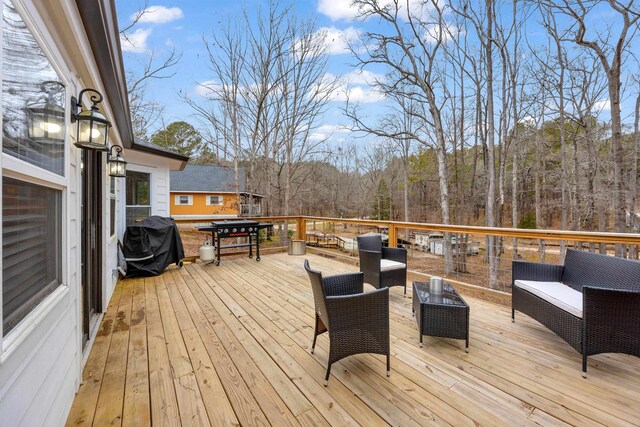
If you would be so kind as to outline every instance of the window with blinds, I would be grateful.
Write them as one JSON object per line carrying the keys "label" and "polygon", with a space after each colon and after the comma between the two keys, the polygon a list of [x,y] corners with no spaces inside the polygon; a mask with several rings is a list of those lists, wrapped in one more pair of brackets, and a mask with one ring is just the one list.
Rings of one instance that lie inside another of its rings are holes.
{"label": "window with blinds", "polygon": [[193,203],[193,199],[191,195],[176,195],[174,200],[176,205],[192,205]]}
{"label": "window with blinds", "polygon": [[61,191],[6,177],[2,177],[2,211],[3,279],[2,296],[3,331],[5,335],[26,316],[29,312],[61,283]]}
{"label": "window with blinds", "polygon": [[0,152],[2,163],[2,310],[3,332],[5,336],[62,283],[62,187],[64,183],[60,181],[65,171],[65,149],[67,138],[67,127],[65,110],[66,88],[47,55],[13,4],[11,0],[1,0],[2,4],[2,146]]}
{"label": "window with blinds", "polygon": [[223,197],[218,195],[207,195],[206,198],[206,205],[222,205],[223,203]]}

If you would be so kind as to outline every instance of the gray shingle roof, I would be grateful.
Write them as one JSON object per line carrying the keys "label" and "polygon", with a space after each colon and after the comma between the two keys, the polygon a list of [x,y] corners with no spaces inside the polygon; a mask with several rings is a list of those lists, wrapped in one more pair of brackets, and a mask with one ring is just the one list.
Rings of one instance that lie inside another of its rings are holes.
{"label": "gray shingle roof", "polygon": [[[186,192],[195,191],[226,192],[235,192],[234,169],[220,166],[207,165],[187,164],[184,170],[180,171],[171,171],[170,180],[170,191],[182,191]],[[239,168],[239,186],[240,192],[245,192],[245,172],[243,168]]]}

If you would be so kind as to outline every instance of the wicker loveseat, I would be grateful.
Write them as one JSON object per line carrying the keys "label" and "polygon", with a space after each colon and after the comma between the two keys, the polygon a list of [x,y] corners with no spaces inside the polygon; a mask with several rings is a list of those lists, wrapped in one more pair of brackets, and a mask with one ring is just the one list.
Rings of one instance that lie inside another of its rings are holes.
{"label": "wicker loveseat", "polygon": [[640,356],[640,262],[575,250],[567,250],[564,265],[555,265],[514,261],[512,269],[512,320],[515,321],[515,310],[520,311],[532,317],[556,333],[582,355],[582,373],[586,378],[587,356],[603,353],[622,353]]}

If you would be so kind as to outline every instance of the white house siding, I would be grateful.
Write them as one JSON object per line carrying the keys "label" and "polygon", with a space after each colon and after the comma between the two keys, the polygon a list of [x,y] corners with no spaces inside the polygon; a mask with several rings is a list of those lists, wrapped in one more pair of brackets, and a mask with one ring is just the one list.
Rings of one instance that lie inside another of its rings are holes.
{"label": "white house siding", "polygon": [[[67,135],[65,161],[65,178],[61,180],[62,200],[62,245],[63,251],[62,284],[33,310],[27,317],[6,336],[0,336],[0,426],[59,426],[64,424],[81,379],[83,356],[89,352],[91,340],[83,352],[82,335],[80,216],[81,210],[80,151],[73,146],[75,127],[70,122],[67,107]],[[74,1],[64,0],[12,0],[38,42],[65,81],[67,102],[83,88],[92,87],[104,92]],[[106,203],[103,218],[104,229],[103,265],[108,266],[104,273],[102,301],[106,308],[116,280],[112,273],[116,265],[116,240],[109,237],[109,209]],[[112,117],[107,99],[100,107],[107,117]],[[111,142],[122,145],[115,128],[110,134]],[[122,188],[123,183],[119,183],[118,205],[124,204]],[[168,171],[162,173],[158,183],[166,186]],[[108,200],[108,178],[105,174],[104,200]],[[118,223],[123,222],[123,208],[117,206]],[[123,225],[117,224],[116,229],[121,230]]]}

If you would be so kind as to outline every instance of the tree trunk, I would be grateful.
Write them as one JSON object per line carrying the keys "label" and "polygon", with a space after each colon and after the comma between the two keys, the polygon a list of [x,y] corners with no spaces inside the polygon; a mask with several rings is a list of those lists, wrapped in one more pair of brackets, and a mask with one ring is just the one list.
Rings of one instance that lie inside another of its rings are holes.
{"label": "tree trunk", "polygon": [[[625,216],[625,207],[626,203],[623,180],[624,172],[624,152],[622,142],[622,129],[620,99],[620,58],[617,54],[614,60],[614,65],[608,74],[609,84],[608,86],[611,105],[611,110],[612,142],[614,166],[614,201],[613,205],[614,213],[614,223],[616,232],[625,232],[626,225]],[[623,256],[623,245],[616,245],[616,256]]]}
{"label": "tree trunk", "polygon": [[[640,145],[640,92],[637,96],[635,106],[634,134],[632,139],[631,160],[631,166],[629,184],[628,208],[630,221],[630,232],[637,232],[636,226],[637,222],[636,215],[637,191],[638,160]],[[629,257],[636,260],[638,256],[638,249],[637,245],[631,245]]]}
{"label": "tree trunk", "polygon": [[[495,124],[493,94],[493,54],[492,45],[494,18],[495,14],[494,7],[494,2],[491,0],[486,0],[485,5],[487,9],[487,25],[486,29],[487,39],[485,43],[486,58],[487,98],[487,165],[488,185],[486,201],[486,218],[488,227],[495,227],[496,223],[495,203],[496,187],[495,164]],[[489,288],[496,289],[499,287],[498,276],[500,260],[495,236],[488,236],[487,243],[487,254],[489,265]]]}

